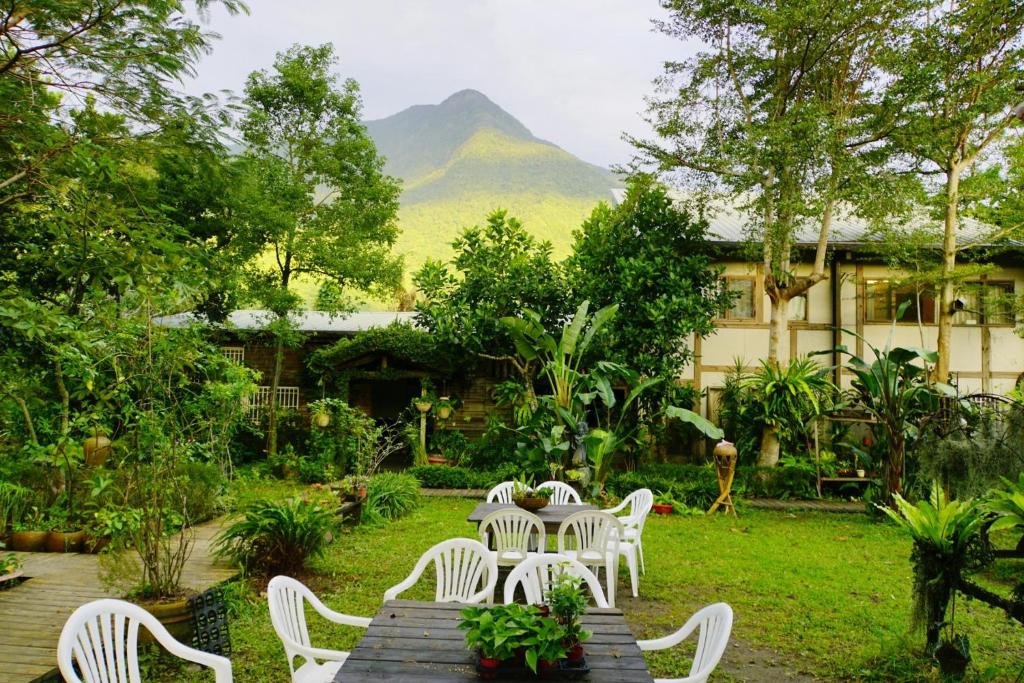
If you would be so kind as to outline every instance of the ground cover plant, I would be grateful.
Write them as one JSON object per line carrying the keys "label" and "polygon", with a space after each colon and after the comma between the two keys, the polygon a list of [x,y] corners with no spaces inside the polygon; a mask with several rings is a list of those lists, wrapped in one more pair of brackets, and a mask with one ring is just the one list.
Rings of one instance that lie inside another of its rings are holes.
{"label": "ground cover plant", "polygon": [[[910,541],[894,525],[873,523],[864,515],[837,515],[746,510],[738,517],[651,517],[645,531],[646,576],[641,579],[640,600],[622,594],[619,603],[638,638],[648,638],[670,633],[698,608],[717,599],[730,603],[737,614],[731,646],[714,680],[767,680],[788,670],[803,671],[825,680],[936,681],[920,655],[918,639],[907,639],[911,599]],[[477,500],[430,497],[407,516],[383,526],[363,527],[347,531],[308,567],[314,572],[306,580],[330,608],[370,617],[380,608],[383,591],[403,579],[420,554],[436,542],[455,536],[475,536],[475,527],[465,521]],[[234,671],[238,680],[269,683],[287,679],[283,651],[270,625],[262,584],[236,591],[232,625]],[[959,606],[958,625],[970,632],[974,657],[973,680],[1010,681],[1017,675],[1024,652],[1024,630],[1008,622],[988,607],[965,602]],[[310,620],[313,641],[342,649],[354,647],[362,632]],[[654,675],[685,675],[690,659],[685,647],[649,656]],[[162,659],[149,661],[154,680],[191,682],[203,679]],[[431,599],[433,586],[424,580],[408,592],[411,599]],[[752,672],[750,661],[775,660],[779,666]]]}

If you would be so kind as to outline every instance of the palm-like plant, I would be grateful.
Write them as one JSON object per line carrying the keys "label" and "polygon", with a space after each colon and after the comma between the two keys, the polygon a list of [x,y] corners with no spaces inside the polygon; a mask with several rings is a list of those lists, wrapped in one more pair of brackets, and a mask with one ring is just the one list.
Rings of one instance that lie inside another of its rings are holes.
{"label": "palm-like plant", "polygon": [[896,509],[878,506],[910,535],[913,541],[911,560],[914,566],[914,604],[913,615],[915,623],[925,625],[929,652],[937,645],[941,628],[946,621],[947,607],[964,572],[975,568],[975,548],[983,542],[980,532],[984,522],[984,511],[974,499],[948,501],[939,483],[933,483],[929,499],[920,501],[915,505],[908,503],[898,492],[892,496]]}
{"label": "palm-like plant", "polygon": [[[989,526],[989,531],[997,531],[1003,529],[1019,529],[1024,531],[1024,472],[1021,472],[1017,482],[1000,477],[1005,488],[992,490],[986,505],[987,509],[997,514],[998,518]],[[1024,535],[1018,544],[1018,550],[1024,550]]]}
{"label": "palm-like plant", "polygon": [[757,407],[758,417],[765,427],[762,442],[760,466],[774,466],[779,460],[780,438],[802,430],[807,420],[821,414],[824,405],[838,391],[828,376],[828,370],[808,358],[798,358],[784,366],[777,363],[762,360],[762,367],[758,372],[741,377],[740,389],[751,394]]}

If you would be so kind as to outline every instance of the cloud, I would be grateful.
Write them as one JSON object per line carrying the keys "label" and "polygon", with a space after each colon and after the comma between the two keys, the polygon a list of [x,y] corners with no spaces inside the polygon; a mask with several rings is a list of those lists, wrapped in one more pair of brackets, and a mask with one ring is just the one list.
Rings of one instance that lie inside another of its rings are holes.
{"label": "cloud", "polygon": [[632,149],[620,139],[622,132],[645,133],[643,98],[653,91],[651,81],[660,73],[663,60],[685,57],[685,46],[651,30],[651,19],[663,13],[657,2],[633,0],[333,0],[302,0],[284,3],[279,0],[249,0],[250,15],[233,17],[214,9],[207,28],[223,36],[199,65],[197,77],[185,85],[193,93],[230,89],[240,94],[247,73],[271,66],[275,53],[297,43],[312,44],[333,43],[339,57],[338,74],[356,79],[362,87],[366,119],[381,118],[412,105],[437,103],[459,89],[477,88],[524,123],[534,133],[591,162],[606,165],[628,161]]}

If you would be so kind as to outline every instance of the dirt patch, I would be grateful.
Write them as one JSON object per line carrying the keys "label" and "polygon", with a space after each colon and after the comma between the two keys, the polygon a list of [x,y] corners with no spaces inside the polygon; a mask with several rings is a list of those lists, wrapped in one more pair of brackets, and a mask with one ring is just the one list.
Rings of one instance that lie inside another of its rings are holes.
{"label": "dirt patch", "polygon": [[746,683],[770,683],[778,681],[793,683],[815,683],[820,680],[810,675],[791,670],[786,665],[788,659],[767,648],[755,647],[732,637],[717,670],[728,674],[734,681]]}

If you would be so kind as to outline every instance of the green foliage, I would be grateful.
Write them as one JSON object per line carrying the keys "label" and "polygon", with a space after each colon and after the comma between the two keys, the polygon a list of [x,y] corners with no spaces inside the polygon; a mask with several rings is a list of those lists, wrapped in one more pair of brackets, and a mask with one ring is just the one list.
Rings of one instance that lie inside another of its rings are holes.
{"label": "green foliage", "polygon": [[496,470],[483,470],[458,466],[432,465],[416,466],[406,469],[405,473],[416,478],[424,488],[457,489],[489,489],[501,482],[515,478],[520,472],[520,468],[510,463]]}
{"label": "green foliage", "polygon": [[429,445],[429,452],[444,455],[451,464],[461,464],[466,460],[471,447],[468,439],[462,432],[452,429],[435,429],[430,438]]}
{"label": "green foliage", "polygon": [[707,223],[675,205],[664,186],[644,175],[631,180],[624,201],[614,208],[602,203],[574,234],[573,253],[566,262],[568,276],[578,299],[591,301],[595,306],[617,305],[617,313],[604,344],[604,358],[626,364],[645,376],[676,379],[693,354],[686,344],[687,335],[707,336],[713,329],[712,321],[726,310],[733,299],[721,278],[721,268],[714,266],[706,237]]}
{"label": "green foliage", "polygon": [[[348,474],[366,475],[378,441],[381,437],[382,429],[358,407],[350,406],[346,400],[328,398],[309,403],[308,409],[314,420],[310,430],[306,456],[321,463],[329,470],[327,476],[331,479]],[[331,419],[327,427],[319,427],[315,422],[317,415],[326,415]]]}
{"label": "green foliage", "polygon": [[269,575],[285,573],[293,575],[302,571],[308,559],[322,556],[328,542],[328,535],[336,525],[333,512],[317,502],[295,497],[282,501],[262,501],[252,504],[243,511],[244,517],[222,530],[214,540],[215,555],[238,564],[248,571]]}
{"label": "green foliage", "polygon": [[896,509],[884,508],[884,512],[912,538],[914,543],[911,559],[914,566],[914,604],[913,615],[915,622],[925,625],[929,650],[936,646],[940,629],[945,624],[947,607],[964,573],[975,570],[989,558],[980,534],[984,518],[979,504],[972,499],[949,501],[939,485],[934,483],[929,500],[921,500],[915,505],[910,504],[897,493],[893,497]]}
{"label": "green foliage", "polygon": [[420,502],[420,485],[416,478],[408,474],[385,472],[377,474],[370,478],[363,513],[364,520],[373,521],[380,519],[391,521],[403,516],[418,506]]}
{"label": "green foliage", "polygon": [[[515,347],[507,329],[500,321],[503,317],[518,315],[524,308],[539,311],[544,321],[556,321],[566,313],[565,287],[560,268],[552,259],[550,244],[537,241],[527,233],[520,222],[503,211],[496,211],[488,216],[486,226],[468,228],[451,244],[455,255],[448,264],[429,262],[412,277],[424,297],[417,304],[417,322],[433,335],[437,343],[471,355],[515,359]],[[533,368],[528,364],[516,366],[524,380],[532,382]]]}
{"label": "green foliage", "polygon": [[467,648],[480,650],[482,656],[494,659],[510,659],[517,651],[522,651],[527,665],[535,674],[540,661],[554,662],[566,656],[565,642],[567,635],[566,628],[551,617],[541,616],[538,606],[512,603],[493,607],[470,607],[459,612],[463,619],[457,627],[467,631],[466,638]]}
{"label": "green foliage", "polygon": [[326,377],[337,377],[354,361],[370,354],[381,353],[410,364],[444,372],[452,370],[452,358],[444,347],[430,334],[405,323],[395,322],[385,327],[377,327],[362,331],[350,337],[341,339],[332,345],[318,350],[312,354],[307,363],[312,370]]}
{"label": "green foliage", "polygon": [[1002,477],[1002,488],[996,488],[991,491],[985,507],[999,516],[989,527],[990,533],[1004,529],[1011,529],[1024,533],[1024,470],[1016,482]]}

